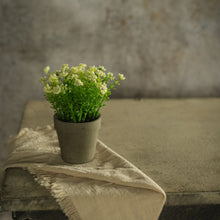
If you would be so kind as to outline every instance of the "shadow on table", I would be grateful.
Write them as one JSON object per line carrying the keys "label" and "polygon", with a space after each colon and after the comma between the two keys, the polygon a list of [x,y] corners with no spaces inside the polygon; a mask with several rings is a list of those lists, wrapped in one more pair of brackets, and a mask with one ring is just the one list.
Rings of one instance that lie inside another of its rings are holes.
{"label": "shadow on table", "polygon": [[191,206],[193,205],[189,206],[164,206],[163,210],[160,216],[159,220],[220,220],[220,205],[199,205]]}

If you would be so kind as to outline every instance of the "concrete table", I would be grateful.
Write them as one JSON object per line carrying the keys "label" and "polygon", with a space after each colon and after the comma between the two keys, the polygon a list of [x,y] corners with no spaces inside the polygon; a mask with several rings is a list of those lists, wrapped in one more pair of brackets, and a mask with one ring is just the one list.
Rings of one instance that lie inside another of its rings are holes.
{"label": "concrete table", "polygon": [[[111,100],[102,110],[102,127],[99,137],[100,140],[134,164],[159,184],[165,191],[167,195],[167,201],[161,216],[160,220],[179,219],[220,219],[220,186],[219,182],[220,178],[220,174],[219,170],[220,164],[220,99],[216,98],[207,98],[205,99],[143,99],[139,100],[125,99],[121,99]],[[8,211],[60,210],[59,206],[46,190],[34,182],[33,177],[25,171],[21,169],[10,168],[6,172],[3,183],[0,203],[2,211]],[[48,103],[44,101],[30,101],[26,106],[20,128],[26,127],[33,128],[53,123],[52,118],[53,112]]]}

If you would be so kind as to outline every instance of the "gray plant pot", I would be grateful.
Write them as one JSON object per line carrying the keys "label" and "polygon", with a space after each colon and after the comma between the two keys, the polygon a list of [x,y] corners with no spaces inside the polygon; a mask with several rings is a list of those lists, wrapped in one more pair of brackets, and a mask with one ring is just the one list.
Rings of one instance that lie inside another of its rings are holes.
{"label": "gray plant pot", "polygon": [[96,146],[99,130],[101,126],[101,116],[97,119],[91,122],[77,123],[66,122],[59,120],[56,114],[54,116],[54,126],[57,132],[59,143],[61,150],[61,156],[64,162],[75,164],[85,163],[91,161],[94,157],[96,149]]}

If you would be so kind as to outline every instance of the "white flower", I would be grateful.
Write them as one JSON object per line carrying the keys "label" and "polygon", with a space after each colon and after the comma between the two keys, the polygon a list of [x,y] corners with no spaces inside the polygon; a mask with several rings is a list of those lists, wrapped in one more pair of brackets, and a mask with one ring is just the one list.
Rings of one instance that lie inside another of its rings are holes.
{"label": "white flower", "polygon": [[74,74],[69,74],[67,78],[68,80],[77,79],[78,79],[78,75]]}
{"label": "white flower", "polygon": [[102,95],[105,95],[107,91],[107,87],[106,83],[102,83],[104,84],[100,84],[99,87],[100,91]]}
{"label": "white flower", "polygon": [[77,68],[78,68],[79,73],[80,72],[84,72],[87,65],[86,64],[80,63]]}
{"label": "white flower", "polygon": [[89,71],[95,72],[97,69],[95,66],[89,66]]}
{"label": "white flower", "polygon": [[79,79],[76,78],[74,81],[74,86],[82,86],[83,84],[83,82]]}
{"label": "white flower", "polygon": [[102,71],[106,71],[107,70],[103,67],[105,66],[98,66],[98,69]]}
{"label": "white flower", "polygon": [[50,88],[49,84],[46,84],[44,87],[44,92],[47,93],[51,93],[51,86]]}
{"label": "white flower", "polygon": [[94,75],[95,73],[91,70],[87,70],[87,75]]}
{"label": "white flower", "polygon": [[79,66],[80,67],[84,69],[87,67],[87,64],[80,63]]}
{"label": "white flower", "polygon": [[107,78],[108,77],[112,80],[116,79],[115,78],[113,74],[114,73],[108,72],[107,74]]}
{"label": "white flower", "polygon": [[88,75],[87,76],[89,80],[96,82],[96,81],[98,77],[93,73],[88,73]]}
{"label": "white flower", "polygon": [[50,69],[50,67],[49,66],[46,66],[43,70],[46,75],[49,71]]}
{"label": "white flower", "polygon": [[68,72],[61,72],[59,75],[62,77],[66,77],[68,74]]}
{"label": "white flower", "polygon": [[55,73],[54,73],[50,75],[49,78],[49,82],[54,83],[59,83],[59,79]]}
{"label": "white flower", "polygon": [[63,64],[61,68],[61,71],[64,72],[68,69],[69,69],[68,64]]}
{"label": "white flower", "polygon": [[120,80],[125,80],[126,78],[125,79],[124,75],[119,73],[118,75],[119,79]]}
{"label": "white flower", "polygon": [[57,86],[53,88],[52,92],[55,94],[59,94],[61,92],[61,88],[58,84]]}
{"label": "white flower", "polygon": [[77,73],[79,71],[78,67],[71,67],[71,72],[73,73]]}
{"label": "white flower", "polygon": [[96,73],[99,77],[106,77],[106,75],[103,71],[99,70],[97,70]]}

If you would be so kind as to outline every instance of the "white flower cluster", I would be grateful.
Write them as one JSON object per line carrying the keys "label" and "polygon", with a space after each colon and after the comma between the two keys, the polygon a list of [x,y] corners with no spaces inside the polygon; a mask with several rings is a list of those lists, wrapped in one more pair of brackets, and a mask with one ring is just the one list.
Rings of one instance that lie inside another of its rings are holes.
{"label": "white flower cluster", "polygon": [[98,86],[102,95],[105,95],[108,89],[106,83],[101,83],[103,84],[99,84]]}
{"label": "white flower cluster", "polygon": [[62,92],[64,94],[65,94],[67,89],[67,85],[57,85],[53,87],[51,86],[47,83],[44,87],[44,93],[49,93],[58,94]]}
{"label": "white flower cluster", "polygon": [[58,84],[59,83],[59,79],[57,75],[54,73],[50,75],[48,80],[49,80],[50,83],[53,83]]}
{"label": "white flower cluster", "polygon": [[62,65],[61,69],[54,72],[50,73],[50,67],[48,66],[44,68],[44,73],[47,75],[40,79],[44,86],[44,94],[49,94],[50,93],[56,95],[61,94],[65,94],[68,90],[69,94],[75,87],[83,86],[88,89],[91,86],[95,86],[99,90],[101,95],[103,96],[107,93],[108,89],[108,84],[111,80],[115,82],[115,84],[119,85],[119,80],[124,80],[125,78],[123,74],[118,74],[118,78],[117,81],[112,72],[105,73],[106,69],[102,66],[90,66],[86,70],[87,65],[82,63],[76,66],[70,68],[67,64]]}

